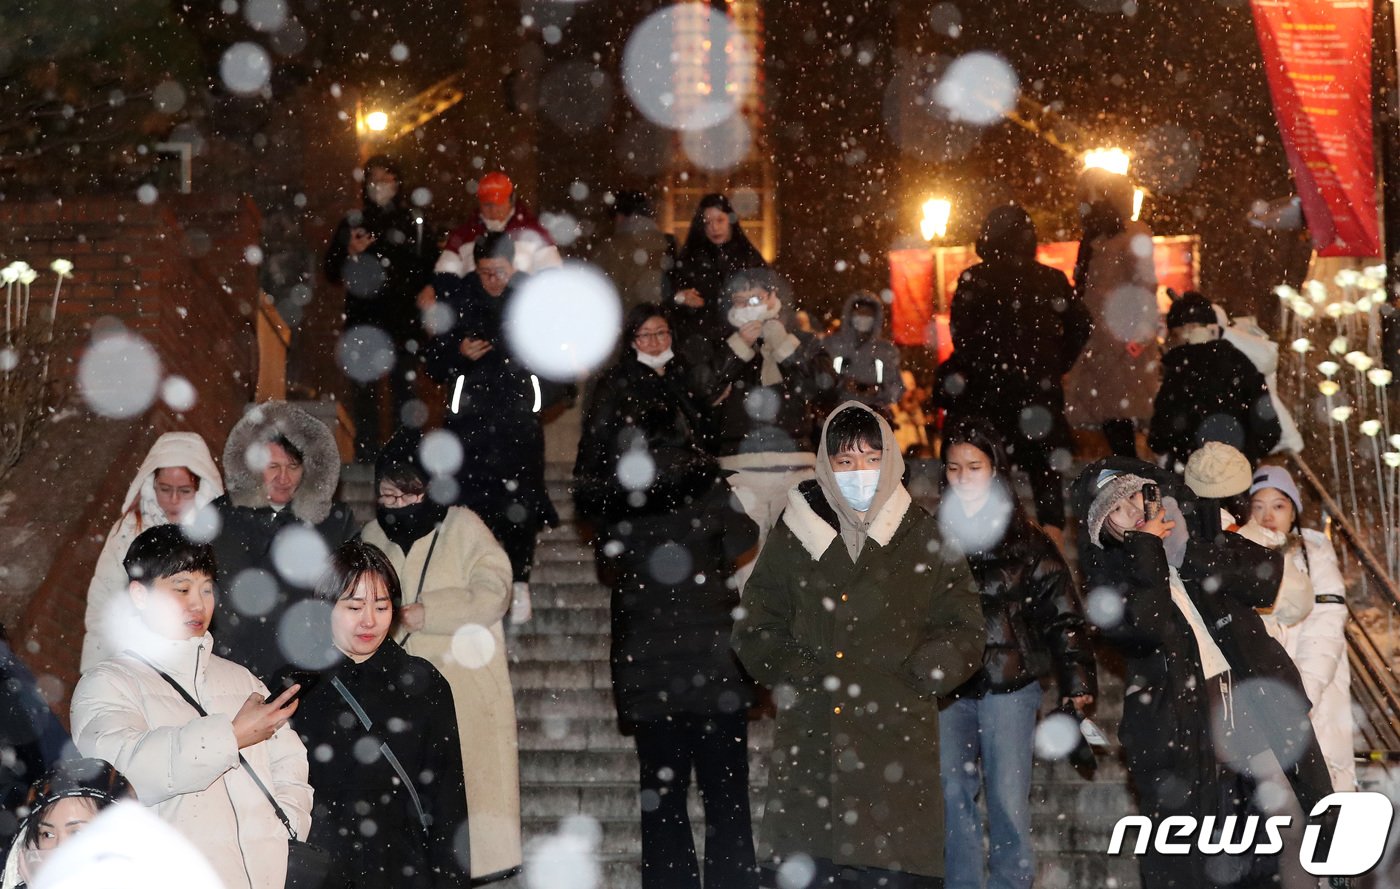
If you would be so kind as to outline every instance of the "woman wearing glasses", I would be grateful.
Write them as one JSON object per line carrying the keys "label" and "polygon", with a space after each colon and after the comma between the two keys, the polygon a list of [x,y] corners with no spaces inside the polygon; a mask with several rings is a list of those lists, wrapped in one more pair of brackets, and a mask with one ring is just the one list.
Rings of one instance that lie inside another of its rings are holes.
{"label": "woman wearing glasses", "polygon": [[421,461],[422,435],[406,427],[393,435],[376,462],[377,516],[363,531],[363,540],[383,551],[402,581],[402,598],[394,637],[408,653],[428,660],[448,682],[455,704],[469,812],[471,874],[474,886],[513,875],[522,863],[517,728],[512,688],[508,673],[502,621],[511,603],[511,565],[508,557],[481,519],[470,509],[440,503],[428,494],[432,476]]}
{"label": "woman wearing glasses", "polygon": [[574,497],[580,515],[596,522],[595,547],[600,577],[612,587],[612,683],[621,731],[634,735],[639,758],[643,889],[702,886],[685,799],[693,770],[704,802],[706,827],[704,886],[749,889],[757,885],[748,798],[747,709],[753,699],[751,684],[730,649],[729,638],[739,597],[732,580],[736,558],[755,544],[758,532],[720,478],[716,462],[700,447],[709,424],[704,404],[690,389],[684,366],[671,350],[671,328],[658,305],[643,303],[625,316],[622,358],[601,376],[586,416],[574,472]]}

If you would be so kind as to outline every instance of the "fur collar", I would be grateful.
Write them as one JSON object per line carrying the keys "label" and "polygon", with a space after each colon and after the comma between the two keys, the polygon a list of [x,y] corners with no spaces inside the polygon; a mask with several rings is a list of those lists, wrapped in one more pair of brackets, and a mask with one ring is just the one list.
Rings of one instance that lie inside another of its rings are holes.
{"label": "fur collar", "polygon": [[[837,517],[826,502],[819,484],[814,480],[809,480],[791,489],[788,494],[788,502],[782,519],[814,561],[819,560],[838,535]],[[867,533],[869,538],[883,547],[888,546],[912,504],[912,499],[903,485],[899,485],[890,495],[871,521]]]}
{"label": "fur collar", "polygon": [[260,473],[248,466],[248,455],[253,446],[269,441],[278,432],[303,452],[304,477],[289,507],[298,519],[314,524],[323,522],[330,513],[340,474],[339,453],[333,435],[326,425],[305,411],[286,402],[272,401],[251,407],[229,434],[224,451],[224,465],[227,496],[234,507],[256,508],[269,506]]}

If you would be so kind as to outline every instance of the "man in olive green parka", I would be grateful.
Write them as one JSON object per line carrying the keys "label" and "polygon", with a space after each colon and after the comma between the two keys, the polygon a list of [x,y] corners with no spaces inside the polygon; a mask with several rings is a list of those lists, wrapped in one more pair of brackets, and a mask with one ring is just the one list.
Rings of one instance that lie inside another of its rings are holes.
{"label": "man in olive green parka", "polygon": [[779,713],[761,839],[772,855],[764,869],[771,886],[772,868],[800,853],[814,859],[818,877],[811,885],[886,886],[892,889],[940,889],[943,875],[943,803],[939,772],[937,697],[959,687],[981,664],[985,627],[976,586],[961,552],[940,537],[936,519],[914,503],[902,483],[903,461],[888,424],[865,405],[847,401],[827,419],[817,457],[817,478],[795,487],[745,589],[733,646],[750,674],[773,690]]}

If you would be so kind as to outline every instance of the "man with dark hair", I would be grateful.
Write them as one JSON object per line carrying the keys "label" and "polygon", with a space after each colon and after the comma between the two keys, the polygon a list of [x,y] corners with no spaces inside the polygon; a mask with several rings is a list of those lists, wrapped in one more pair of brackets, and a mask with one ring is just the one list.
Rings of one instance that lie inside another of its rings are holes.
{"label": "man with dark hair", "polygon": [[436,332],[425,351],[426,370],[433,379],[447,387],[448,409],[444,424],[462,442],[463,456],[457,475],[456,504],[468,507],[482,518],[510,557],[513,575],[512,622],[519,623],[530,619],[529,579],[538,531],[559,521],[544,483],[544,440],[539,415],[552,388],[529,371],[511,351],[502,323],[521,276],[515,273],[516,244],[506,232],[490,232],[477,239],[472,248],[475,270],[462,277],[440,273],[437,277],[437,303],[427,311],[428,327]]}
{"label": "man with dark hair", "polygon": [[914,502],[902,484],[903,460],[888,424],[866,405],[846,401],[827,421],[816,458],[815,478],[791,488],[780,523],[773,530],[746,587],[732,639],[737,655],[752,676],[769,687],[780,704],[774,750],[783,751],[783,767],[774,771],[761,830],[773,857],[762,864],[768,888],[782,863],[808,855],[817,871],[810,885],[885,886],[894,889],[941,889],[943,870],[943,799],[939,769],[938,697],[956,689],[981,666],[985,626],[978,590],[962,553],[941,538],[937,521]]}
{"label": "man with dark hair", "polygon": [[[347,354],[355,354],[357,344],[367,344],[366,334],[355,335],[354,328],[367,325],[388,334],[395,344],[396,362],[388,377],[393,414],[388,429],[398,426],[400,412],[413,395],[414,352],[421,341],[415,298],[429,283],[438,253],[436,237],[421,208],[412,206],[402,190],[402,178],[398,167],[388,156],[376,155],[365,162],[361,178],[362,207],[347,214],[337,229],[324,257],[324,272],[328,281],[345,286],[345,329],[347,333]],[[357,460],[370,460],[384,437],[381,420],[380,379],[368,377],[371,368],[348,368],[352,381]]]}

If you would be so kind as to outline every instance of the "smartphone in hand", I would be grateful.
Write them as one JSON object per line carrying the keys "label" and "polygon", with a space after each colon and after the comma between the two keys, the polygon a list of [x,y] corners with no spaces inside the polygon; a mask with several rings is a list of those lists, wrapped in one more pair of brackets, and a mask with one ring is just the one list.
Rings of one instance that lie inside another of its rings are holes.
{"label": "smartphone in hand", "polygon": [[265,703],[270,703],[292,686],[297,685],[301,686],[296,693],[287,701],[284,707],[303,697],[319,682],[320,673],[308,670],[287,670],[278,674],[275,681],[277,686],[265,700]]}
{"label": "smartphone in hand", "polygon": [[1154,483],[1146,483],[1142,490],[1144,521],[1150,521],[1159,516],[1162,511],[1161,497],[1159,486]]}

